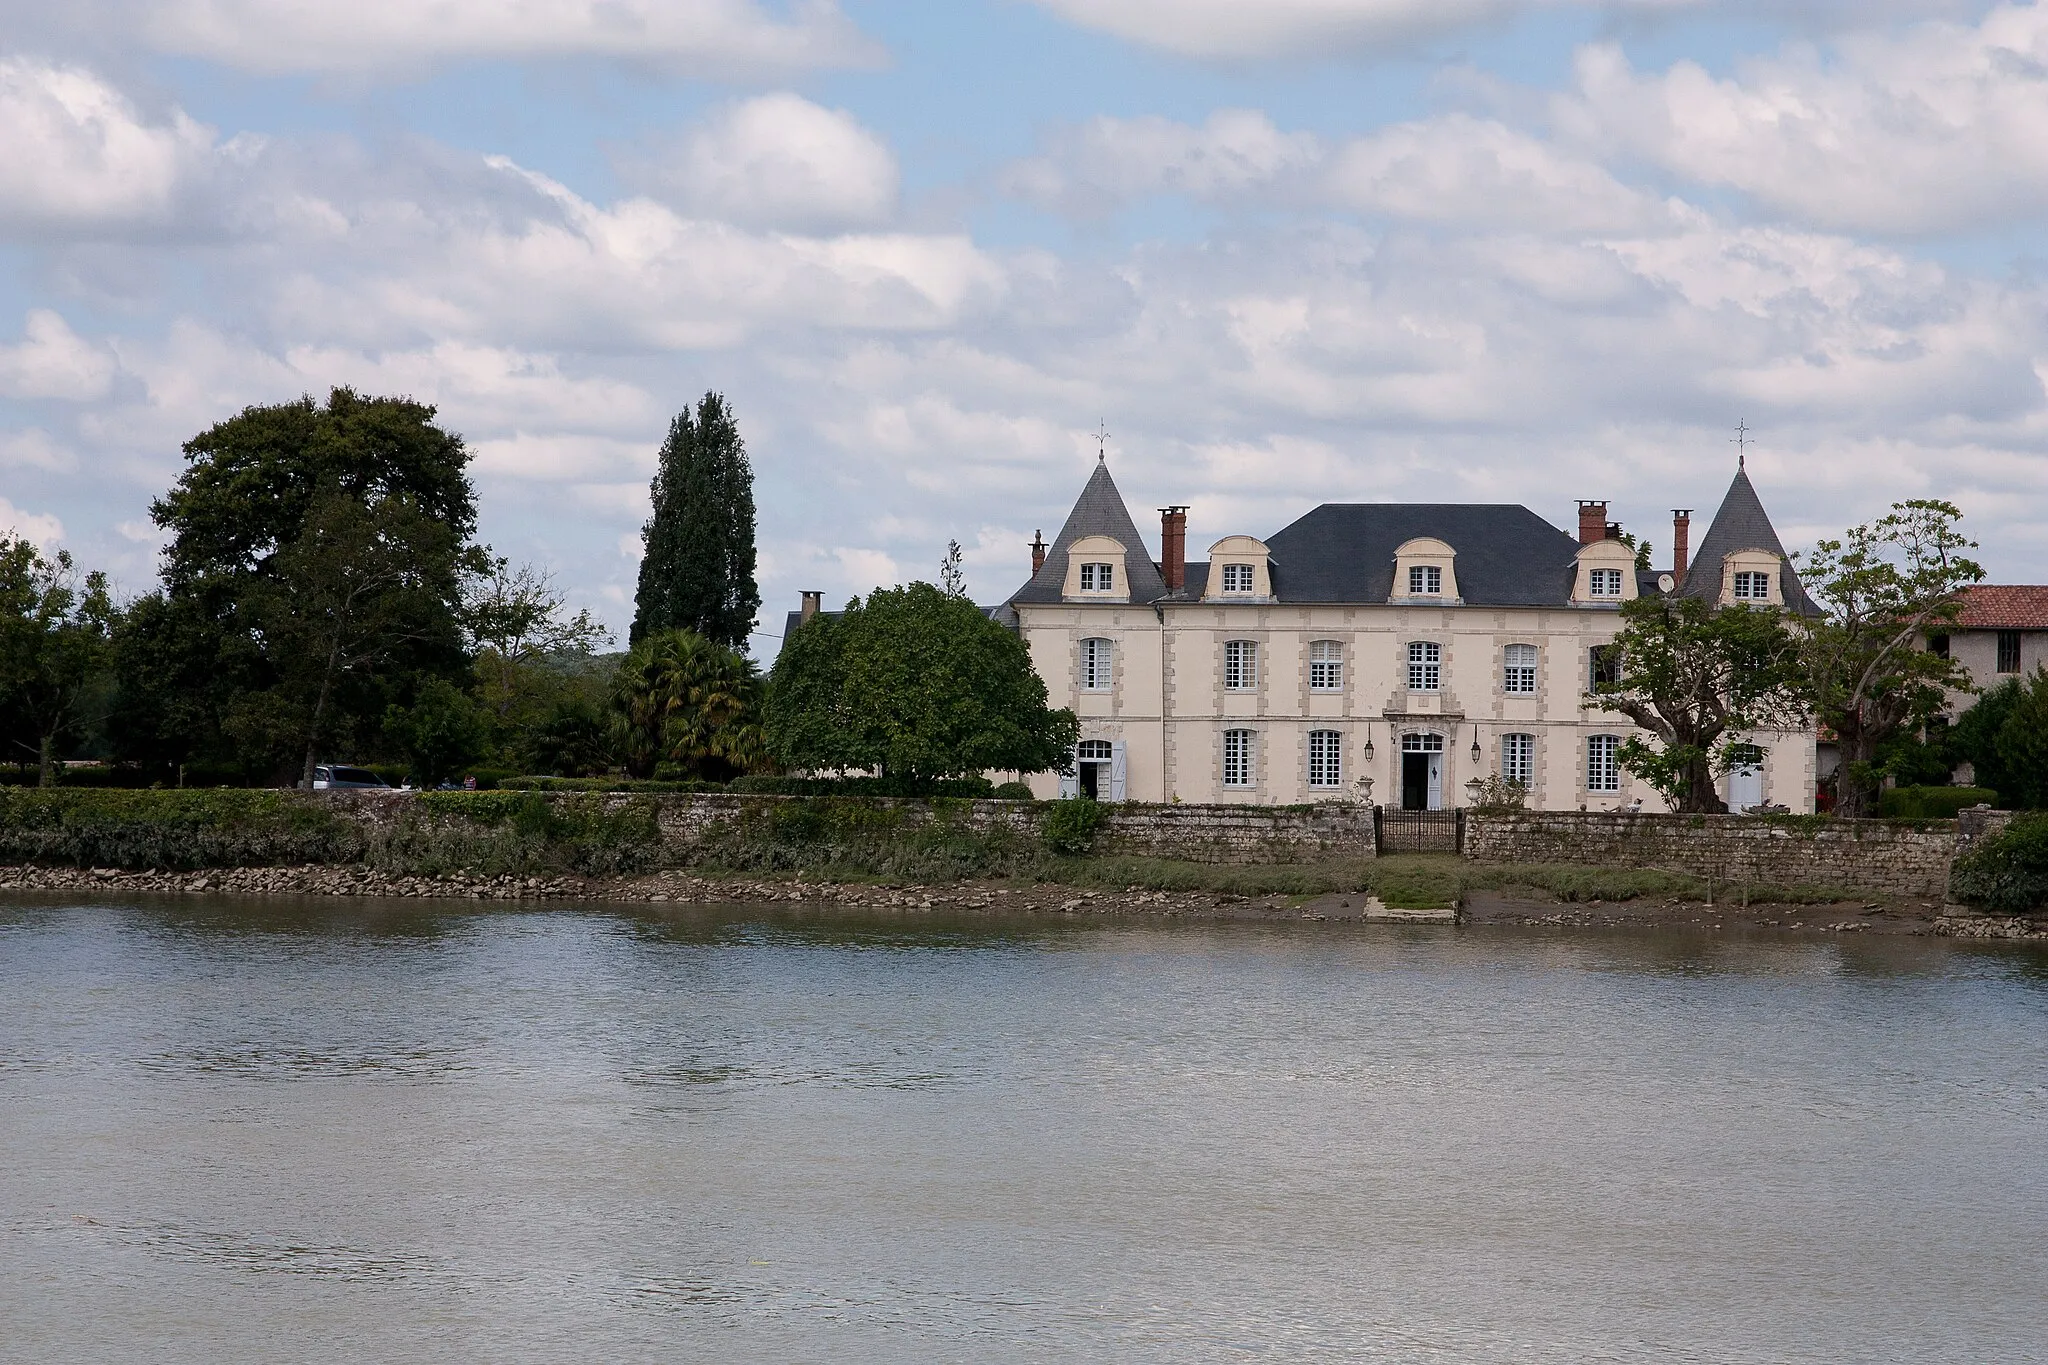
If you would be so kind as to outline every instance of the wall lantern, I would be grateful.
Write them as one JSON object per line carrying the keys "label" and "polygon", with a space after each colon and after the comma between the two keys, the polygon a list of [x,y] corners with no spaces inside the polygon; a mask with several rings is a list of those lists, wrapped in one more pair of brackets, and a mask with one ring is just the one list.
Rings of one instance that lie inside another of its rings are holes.
{"label": "wall lantern", "polygon": [[1474,765],[1480,764],[1483,760],[1483,754],[1476,726],[1475,733],[1471,748],[1471,759]]}
{"label": "wall lantern", "polygon": [[1363,759],[1370,764],[1374,759],[1375,749],[1370,730],[1368,730],[1363,749]]}

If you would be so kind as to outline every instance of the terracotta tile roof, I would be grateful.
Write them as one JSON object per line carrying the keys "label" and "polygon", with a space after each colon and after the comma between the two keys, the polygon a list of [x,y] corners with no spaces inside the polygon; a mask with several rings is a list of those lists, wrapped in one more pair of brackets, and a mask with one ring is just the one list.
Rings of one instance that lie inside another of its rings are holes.
{"label": "terracotta tile roof", "polygon": [[2048,585],[1976,585],[1965,590],[1964,602],[1958,625],[1967,629],[2048,629]]}

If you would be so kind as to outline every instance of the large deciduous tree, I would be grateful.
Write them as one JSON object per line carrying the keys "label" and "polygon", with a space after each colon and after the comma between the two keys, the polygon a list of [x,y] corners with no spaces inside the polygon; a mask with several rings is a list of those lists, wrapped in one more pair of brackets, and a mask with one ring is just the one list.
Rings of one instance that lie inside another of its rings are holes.
{"label": "large deciduous tree", "polygon": [[1977,547],[1959,531],[1960,509],[1943,500],[1897,502],[1884,519],[1849,530],[1841,540],[1821,540],[1803,565],[1804,585],[1823,613],[1803,630],[1802,655],[1810,701],[1820,723],[1834,730],[1841,746],[1842,765],[1837,780],[1837,813],[1850,817],[1874,814],[1881,782],[1880,751],[1895,736],[1917,732],[1946,709],[1950,692],[1970,689],[1969,675],[1959,664],[1926,648],[1927,636],[1958,616],[1961,590],[1985,576],[1981,567],[1965,554]]}
{"label": "large deciduous tree", "polygon": [[1622,606],[1623,626],[1608,650],[1618,680],[1597,683],[1586,706],[1623,713],[1651,737],[1630,736],[1617,754],[1623,766],[1655,787],[1676,812],[1723,812],[1715,777],[1745,759],[1749,733],[1805,723],[1797,642],[1778,611],[1740,606],[1716,609],[1696,597],[1640,597]]}
{"label": "large deciduous tree", "polygon": [[18,753],[35,755],[41,786],[55,785],[57,746],[84,722],[85,702],[107,663],[115,614],[102,573],[80,576],[68,551],[47,558],[31,541],[0,534],[0,714],[10,731],[10,745]]}
{"label": "large deciduous tree", "polygon": [[371,737],[389,705],[407,702],[421,679],[463,677],[467,666],[461,616],[464,583],[487,566],[471,542],[476,517],[463,440],[437,426],[432,406],[336,388],[323,405],[312,398],[248,409],[186,442],[187,469],[151,512],[168,534],[161,596],[140,603],[120,644],[124,676],[115,733],[132,755],[169,760],[235,756],[249,769],[306,768],[322,743]]}
{"label": "large deciduous tree", "polygon": [[755,517],[752,470],[734,417],[721,394],[707,392],[694,410],[677,414],[660,452],[652,487],[652,514],[643,531],[645,550],[640,569],[630,643],[667,630],[686,629],[732,649],[744,649],[761,601],[756,581]]}
{"label": "large deciduous tree", "polygon": [[771,679],[766,728],[770,752],[785,766],[814,770],[874,770],[915,783],[992,771],[1042,772],[1065,768],[1079,732],[1073,712],[1048,708],[1046,690],[1020,638],[967,601],[924,582],[877,591],[836,617],[816,616],[787,639]]}

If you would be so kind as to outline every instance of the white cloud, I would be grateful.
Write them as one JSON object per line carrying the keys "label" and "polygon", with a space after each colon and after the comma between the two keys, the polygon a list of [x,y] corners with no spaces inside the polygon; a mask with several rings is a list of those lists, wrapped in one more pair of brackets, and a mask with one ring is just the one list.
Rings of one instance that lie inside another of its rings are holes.
{"label": "white cloud", "polygon": [[1231,61],[1299,55],[1335,48],[1358,48],[1399,44],[1423,36],[1502,16],[1520,7],[1516,0],[1039,0],[1040,4],[1073,23],[1184,56]]}
{"label": "white cloud", "polygon": [[1002,178],[1007,191],[1044,207],[1079,214],[1103,213],[1150,194],[1175,193],[1213,200],[1237,197],[1316,164],[1324,154],[1319,140],[1311,134],[1281,132],[1263,112],[1229,108],[1215,112],[1200,127],[1158,117],[1126,119],[1099,117],[1059,137],[1049,153],[1013,165]]}
{"label": "white cloud", "polygon": [[177,109],[159,121],[146,120],[125,96],[85,69],[20,58],[0,60],[0,188],[0,224],[75,226],[120,223],[160,223],[170,218],[180,192],[213,156],[213,134]]}
{"label": "white cloud", "polygon": [[890,147],[845,111],[824,108],[793,94],[777,93],[734,103],[651,160],[633,168],[640,179],[688,212],[739,224],[812,230],[878,224],[894,216],[901,177]]}
{"label": "white cloud", "polygon": [[139,38],[158,50],[200,57],[263,74],[332,72],[375,77],[412,74],[432,63],[454,60],[601,57],[725,78],[751,73],[874,64],[879,54],[831,0],[801,0],[788,18],[778,18],[753,0],[393,0],[140,0],[78,0],[55,15],[41,0],[13,0],[20,23],[97,37]]}
{"label": "white cloud", "polygon": [[1620,183],[1606,169],[1494,121],[1452,114],[1442,118],[1394,126],[1346,144],[1333,156],[1323,187],[1330,200],[1369,212],[1468,226],[1494,225],[1536,233],[1626,232],[1670,221],[1668,209]]}
{"label": "white cloud", "polygon": [[77,462],[73,453],[52,437],[50,433],[37,427],[16,431],[0,432],[0,467],[26,468],[50,471],[64,471],[74,468]]}
{"label": "white cloud", "polygon": [[46,309],[35,309],[26,316],[23,342],[13,346],[0,346],[0,395],[18,398],[52,398],[84,402],[104,396],[109,388],[115,368],[111,355],[77,336],[59,313]]}
{"label": "white cloud", "polygon": [[0,497],[0,534],[31,541],[47,550],[65,538],[61,520],[54,515],[29,513],[18,508],[4,497]]}
{"label": "white cloud", "polygon": [[1806,49],[1740,64],[1731,77],[1716,78],[1694,62],[1679,62],[1660,74],[1640,74],[1613,45],[1593,45],[1578,54],[1576,92],[1555,102],[1559,125],[1603,152],[1638,155],[1694,183],[1734,188],[1801,223],[1866,231],[1916,233],[1969,227],[2048,212],[2048,7],[2005,5],[1992,10],[1976,26],[1926,23],[1901,32],[1877,31],[1843,39],[1831,60]]}

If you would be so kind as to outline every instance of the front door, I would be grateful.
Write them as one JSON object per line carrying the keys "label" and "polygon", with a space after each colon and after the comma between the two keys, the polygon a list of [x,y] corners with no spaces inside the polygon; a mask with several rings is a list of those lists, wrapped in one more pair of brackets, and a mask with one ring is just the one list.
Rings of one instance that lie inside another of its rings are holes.
{"label": "front door", "polygon": [[1087,799],[1094,800],[1101,799],[1100,793],[1103,786],[1102,773],[1108,765],[1100,762],[1084,761],[1079,764],[1080,794]]}
{"label": "front door", "polygon": [[1425,810],[1430,808],[1430,778],[1434,755],[1423,753],[1403,753],[1402,758],[1402,810]]}

